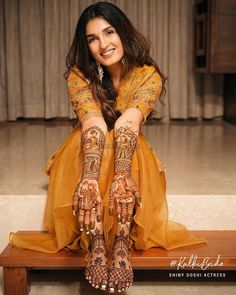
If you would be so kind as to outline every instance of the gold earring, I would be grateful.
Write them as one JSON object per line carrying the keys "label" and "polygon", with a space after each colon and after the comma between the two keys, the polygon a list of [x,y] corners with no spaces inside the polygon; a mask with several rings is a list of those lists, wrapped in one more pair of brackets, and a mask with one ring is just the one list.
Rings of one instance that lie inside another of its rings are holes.
{"label": "gold earring", "polygon": [[104,73],[103,69],[100,63],[98,62],[96,62],[98,73],[98,77],[101,82],[102,82],[102,80]]}
{"label": "gold earring", "polygon": [[121,62],[123,65],[125,62],[125,61],[124,57],[122,57]]}

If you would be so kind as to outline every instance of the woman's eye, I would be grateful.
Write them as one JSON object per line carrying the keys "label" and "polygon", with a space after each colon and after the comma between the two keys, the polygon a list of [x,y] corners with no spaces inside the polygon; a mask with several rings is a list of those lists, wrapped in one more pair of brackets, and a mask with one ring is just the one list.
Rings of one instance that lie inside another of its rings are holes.
{"label": "woman's eye", "polygon": [[[91,37],[88,41],[89,44],[95,40],[94,36],[92,39]],[[109,30],[111,31],[107,31],[106,34],[110,34],[109,35],[115,32],[114,30]]]}
{"label": "woman's eye", "polygon": [[89,39],[88,43],[90,44],[91,42],[95,40],[95,38],[90,38],[92,39]]}
{"label": "woman's eye", "polygon": [[107,31],[108,35],[109,34],[115,33],[114,32],[112,29],[111,31]]}

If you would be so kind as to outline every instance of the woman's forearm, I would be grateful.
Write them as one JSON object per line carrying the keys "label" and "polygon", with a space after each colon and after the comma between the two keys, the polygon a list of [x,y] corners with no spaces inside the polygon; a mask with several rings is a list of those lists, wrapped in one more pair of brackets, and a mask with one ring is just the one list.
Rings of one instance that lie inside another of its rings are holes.
{"label": "woman's forearm", "polygon": [[107,130],[106,123],[102,117],[92,117],[82,122],[82,137],[83,159],[83,168],[82,179],[87,178],[94,179],[98,180],[99,177],[102,158],[104,147]]}
{"label": "woman's forearm", "polygon": [[132,158],[136,145],[140,127],[140,123],[142,122],[143,118],[142,114],[138,111],[134,109],[127,109],[117,121],[116,120],[114,131],[115,155],[115,175],[123,175],[127,177],[131,177],[131,166]]}
{"label": "woman's forearm", "polygon": [[97,126],[100,127],[103,131],[105,135],[107,131],[107,126],[105,120],[104,121],[103,117],[98,116],[96,117],[91,117],[87,119],[82,122],[82,132],[83,132],[90,127],[95,126]]}

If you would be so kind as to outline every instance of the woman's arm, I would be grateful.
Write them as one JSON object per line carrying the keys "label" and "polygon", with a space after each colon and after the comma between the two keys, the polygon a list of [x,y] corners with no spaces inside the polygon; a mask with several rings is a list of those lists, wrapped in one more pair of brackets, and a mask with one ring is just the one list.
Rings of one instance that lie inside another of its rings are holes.
{"label": "woman's arm", "polygon": [[143,116],[141,112],[133,108],[127,108],[124,112],[119,118],[116,122],[114,128],[115,153],[115,175],[120,174],[124,174],[129,177],[131,177],[131,162],[133,154],[136,144],[140,128],[141,123],[143,120]]}
{"label": "woman's arm", "polygon": [[115,157],[115,164],[114,177],[111,188],[110,193],[109,213],[112,215],[116,214],[118,222],[124,224],[131,221],[134,206],[136,201],[138,206],[141,205],[139,193],[137,187],[131,178],[131,168],[132,158],[136,145],[139,133],[140,125],[144,118],[141,112],[135,109],[130,108],[125,111],[120,118],[116,121],[114,131],[114,141],[115,145],[114,149]]}
{"label": "woman's arm", "polygon": [[103,131],[105,135],[107,131],[107,126],[105,121],[103,117],[99,116],[95,116],[88,118],[82,121],[82,132],[88,128],[93,126],[97,126],[100,127]]}
{"label": "woman's arm", "polygon": [[67,82],[68,89],[73,108],[82,126],[81,142],[83,154],[83,166],[82,177],[73,194],[72,206],[73,214],[79,213],[78,214],[79,227],[81,231],[85,228],[87,234],[95,225],[95,218],[101,219],[102,214],[101,195],[98,183],[104,146],[106,137],[107,127],[102,114],[99,104],[94,100],[89,81],[85,78],[82,72],[75,66],[71,70]]}
{"label": "woman's arm", "polygon": [[[154,67],[148,66],[141,68],[137,74],[137,80],[140,85],[136,90],[131,99],[129,104],[127,108],[121,116],[116,122],[115,127],[115,141],[116,145],[115,150],[115,174],[120,174],[120,172],[126,170],[129,176],[131,175],[131,163],[132,157],[136,144],[141,124],[144,124],[148,116],[153,109],[154,105],[160,94],[162,89],[163,83],[161,77]],[[128,145],[128,149],[124,150],[126,145]]]}
{"label": "woman's arm", "polygon": [[93,230],[95,226],[95,218],[99,222],[102,218],[102,212],[101,195],[98,183],[103,153],[105,142],[107,127],[103,117],[97,116],[93,117],[90,117],[82,121],[82,139],[83,161],[83,167],[82,178],[75,191],[73,195],[73,200],[72,207],[74,216],[78,211],[78,216],[79,228],[81,231],[85,228],[86,233],[89,234],[90,230]]}
{"label": "woman's arm", "polygon": [[94,179],[98,180],[100,171],[101,163],[104,147],[107,130],[107,126],[103,118],[104,117],[92,117],[87,119],[82,122],[82,138],[83,160],[83,170],[82,179],[87,178]]}

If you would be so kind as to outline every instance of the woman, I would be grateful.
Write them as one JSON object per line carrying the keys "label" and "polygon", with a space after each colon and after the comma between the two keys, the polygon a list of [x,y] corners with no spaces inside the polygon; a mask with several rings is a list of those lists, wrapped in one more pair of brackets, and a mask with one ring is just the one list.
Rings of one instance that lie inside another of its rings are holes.
{"label": "woman", "polygon": [[143,36],[135,29],[122,11],[112,3],[99,2],[86,8],[79,19],[71,48],[67,57],[68,71],[66,75],[68,87],[73,107],[79,120],[79,125],[70,135],[58,151],[49,161],[47,169],[50,178],[45,216],[45,226],[50,232],[33,236],[12,233],[10,238],[12,245],[47,252],[55,252],[66,247],[70,249],[83,249],[88,252],[87,259],[86,277],[94,287],[111,292],[122,291],[133,283],[133,274],[129,259],[130,249],[132,245],[137,249],[147,249],[153,247],[162,247],[168,250],[178,247],[206,242],[204,239],[191,236],[183,225],[168,220],[166,193],[165,170],[157,156],[142,135],[141,127],[152,113],[153,105],[162,92],[165,79],[158,67],[149,55],[149,45]]}

